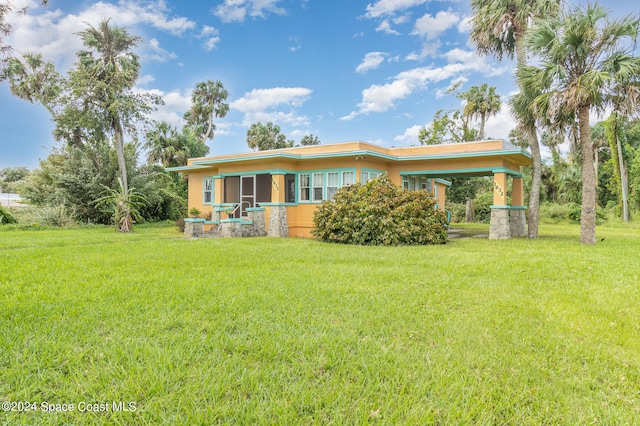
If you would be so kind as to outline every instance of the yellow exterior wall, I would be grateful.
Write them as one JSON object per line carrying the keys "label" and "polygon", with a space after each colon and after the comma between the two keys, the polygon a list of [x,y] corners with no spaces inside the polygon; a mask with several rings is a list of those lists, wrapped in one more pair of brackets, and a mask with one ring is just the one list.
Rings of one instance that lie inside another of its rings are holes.
{"label": "yellow exterior wall", "polygon": [[[188,172],[189,198],[188,209],[195,207],[205,215],[212,212],[212,205],[203,205],[202,183],[205,177],[267,173],[272,174],[272,203],[285,203],[284,173],[297,173],[305,171],[354,170],[356,182],[361,183],[362,170],[388,172],[391,181],[397,185],[402,185],[402,173],[429,174],[433,177],[438,177],[438,172],[456,174],[481,175],[496,169],[518,172],[521,165],[530,164],[532,160],[524,154],[510,149],[505,155],[498,154],[503,148],[503,141],[486,141],[469,143],[396,148],[386,148],[358,141],[341,144],[311,146],[270,151],[254,152],[205,158],[190,159],[184,171]],[[289,237],[310,237],[313,224],[313,214],[319,203],[301,203],[287,206]],[[494,205],[506,205],[506,173],[500,172],[495,174],[496,185],[502,188],[504,195],[498,196],[501,191],[495,190]],[[438,207],[444,210],[446,203],[446,185],[435,181]],[[214,204],[221,204],[223,197],[223,179],[214,179]],[[517,203],[521,196],[518,186],[511,194]],[[268,226],[270,208],[266,207],[265,212]]]}

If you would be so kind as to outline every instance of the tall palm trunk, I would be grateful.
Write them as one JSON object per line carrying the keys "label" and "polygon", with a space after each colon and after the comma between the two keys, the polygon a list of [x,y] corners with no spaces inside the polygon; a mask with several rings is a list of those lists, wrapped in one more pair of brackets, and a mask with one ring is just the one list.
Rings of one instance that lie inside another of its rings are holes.
{"label": "tall palm trunk", "polygon": [[[528,238],[538,238],[540,193],[541,177],[541,159],[540,148],[536,128],[531,126],[526,126],[527,139],[531,150],[532,158],[532,182],[531,186],[528,210]],[[522,66],[526,65],[526,53],[524,45],[524,34],[520,32],[516,32],[515,38],[516,40],[515,47],[518,66]]]}
{"label": "tall palm trunk", "polygon": [[580,242],[584,244],[595,244],[596,212],[596,185],[595,174],[593,144],[590,137],[589,114],[590,106],[581,106],[578,110],[578,115],[580,142],[582,150],[582,208],[580,224]]}
{"label": "tall palm trunk", "polygon": [[623,154],[622,150],[622,146],[618,131],[619,131],[618,124],[619,126],[618,118],[616,115],[615,120],[615,128],[614,130],[616,141],[619,169],[620,178],[621,184],[621,193],[623,204],[623,221],[628,222],[630,218],[629,206],[628,201],[628,176]]}
{"label": "tall palm trunk", "polygon": [[481,114],[481,119],[479,133],[479,138],[480,140],[484,140],[485,136],[485,130],[486,114],[484,113]]}
{"label": "tall palm trunk", "polygon": [[128,190],[128,185],[126,165],[124,149],[124,132],[121,125],[120,121],[117,117],[114,121],[115,144],[120,174],[125,194]]}
{"label": "tall palm trunk", "polygon": [[528,219],[528,238],[537,238],[538,236],[540,192],[541,180],[541,154],[536,131],[536,128],[528,128],[526,132],[527,137],[531,151],[533,164],[532,171],[532,182],[530,192]]}

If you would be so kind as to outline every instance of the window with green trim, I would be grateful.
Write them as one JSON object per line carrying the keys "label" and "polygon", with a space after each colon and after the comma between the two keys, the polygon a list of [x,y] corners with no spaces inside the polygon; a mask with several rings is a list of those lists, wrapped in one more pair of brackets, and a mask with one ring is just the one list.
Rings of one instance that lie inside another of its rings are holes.
{"label": "window with green trim", "polygon": [[310,201],[310,174],[304,173],[299,175],[299,180],[300,198],[299,196],[300,201]]}
{"label": "window with green trim", "polygon": [[313,173],[313,201],[322,201],[324,193],[324,173]]}
{"label": "window with green trim", "polygon": [[213,198],[213,179],[211,178],[205,178],[203,181],[203,204],[212,204]]}
{"label": "window with green trim", "polygon": [[326,185],[327,199],[329,200],[333,199],[333,198],[337,192],[339,184],[339,172],[327,172],[327,187]]}
{"label": "window with green trim", "polygon": [[353,171],[343,171],[342,174],[342,187],[352,185],[356,183],[355,178],[355,172]]}

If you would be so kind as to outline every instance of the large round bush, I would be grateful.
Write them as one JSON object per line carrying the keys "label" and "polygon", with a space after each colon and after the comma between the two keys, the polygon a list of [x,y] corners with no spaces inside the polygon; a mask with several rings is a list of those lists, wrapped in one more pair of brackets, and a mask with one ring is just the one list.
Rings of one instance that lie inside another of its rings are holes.
{"label": "large round bush", "polygon": [[341,188],[332,201],[323,201],[314,214],[314,227],[311,234],[322,241],[366,245],[410,245],[441,244],[446,242],[447,234],[447,223],[445,213],[436,209],[434,200],[427,191],[410,191],[393,184],[386,174],[365,184],[356,184]]}

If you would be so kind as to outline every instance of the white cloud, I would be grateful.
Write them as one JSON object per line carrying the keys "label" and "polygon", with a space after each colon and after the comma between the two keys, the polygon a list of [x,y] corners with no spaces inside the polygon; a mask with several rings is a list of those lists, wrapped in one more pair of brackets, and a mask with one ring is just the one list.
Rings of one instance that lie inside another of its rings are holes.
{"label": "white cloud", "polygon": [[426,3],[428,0],[379,0],[373,4],[369,4],[366,9],[365,17],[370,18],[376,18],[385,15],[394,15],[396,12],[405,10],[412,7]]}
{"label": "white cloud", "polygon": [[216,28],[209,26],[205,25],[202,30],[198,38],[202,38],[206,39],[202,46],[206,51],[210,51],[216,48],[221,39],[218,36],[219,32]]}
{"label": "white cloud", "polygon": [[[147,25],[162,31],[177,35],[181,35],[195,27],[195,22],[183,17],[172,17],[169,9],[162,0],[141,3],[133,0],[121,0],[116,4],[97,2],[77,14],[64,14],[58,9],[47,8],[41,13],[36,13],[42,9],[35,9],[26,15],[11,14],[11,22],[14,27],[14,32],[9,41],[17,50],[25,52],[41,52],[47,60],[54,61],[63,68],[67,68],[71,66],[75,58],[75,53],[82,48],[82,43],[76,33],[86,28],[87,24],[97,26],[103,19],[110,18],[110,24],[125,28],[132,33],[131,27],[138,25]],[[165,51],[159,55],[160,46],[156,43],[153,59],[158,60],[165,60],[173,54]]]}
{"label": "white cloud", "polygon": [[190,92],[183,92],[176,90],[169,92],[165,92],[158,89],[143,89],[139,88],[135,90],[140,93],[145,93],[155,95],[161,97],[165,104],[158,106],[156,111],[151,113],[151,119],[159,121],[166,121],[174,126],[181,127],[183,123],[182,121],[182,117],[187,110],[191,107],[191,96]]}
{"label": "white cloud", "polygon": [[140,85],[144,85],[152,82],[155,81],[155,77],[151,75],[144,75],[140,77],[139,77],[137,81],[137,84]]}
{"label": "white cloud", "polygon": [[356,73],[365,73],[370,70],[376,69],[384,62],[385,58],[388,54],[383,52],[368,52],[365,56],[362,62],[356,68]]}
{"label": "white cloud", "polygon": [[436,99],[442,98],[443,97],[450,93],[456,86],[461,86],[467,82],[469,78],[462,76],[459,77],[452,80],[451,81],[449,85],[446,89],[438,89],[436,92]]}
{"label": "white cloud", "polygon": [[465,60],[448,64],[440,68],[426,67],[420,67],[405,71],[395,76],[392,82],[380,85],[374,84],[362,91],[362,100],[358,105],[358,109],[339,119],[346,122],[361,114],[368,114],[372,112],[384,112],[394,107],[397,101],[406,97],[417,91],[424,90],[429,83],[434,83],[449,79],[461,77],[464,72],[475,71],[485,75],[496,71],[493,67],[489,66],[484,59],[476,56],[464,56]]}
{"label": "white cloud", "polygon": [[404,134],[396,136],[393,141],[404,143],[411,143],[418,142],[418,134],[420,130],[423,126],[417,125],[413,125],[415,126],[410,127],[405,130]]}
{"label": "white cloud", "polygon": [[234,22],[243,22],[248,15],[254,18],[259,17],[264,18],[267,13],[272,13],[284,15],[286,11],[285,9],[277,6],[278,0],[224,0],[224,2],[211,11],[211,12],[225,23]]}
{"label": "white cloud", "polygon": [[466,51],[459,48],[455,48],[447,52],[442,55],[449,63],[462,62],[469,62],[483,59],[476,53],[471,51]]}
{"label": "white cloud", "polygon": [[458,24],[458,31],[461,33],[469,33],[471,30],[472,26],[471,22],[472,20],[472,16],[463,16]]}
{"label": "white cloud", "polygon": [[398,35],[401,34],[397,31],[391,28],[389,21],[390,20],[384,19],[376,28],[376,32],[383,32],[387,34],[394,35]]}
{"label": "white cloud", "polygon": [[163,63],[170,59],[174,59],[178,56],[175,53],[167,51],[161,47],[159,42],[155,37],[149,40],[148,44],[153,53],[149,56],[152,61]]}
{"label": "white cloud", "polygon": [[509,140],[509,132],[516,127],[516,123],[510,112],[508,103],[503,100],[501,110],[494,116],[488,118],[485,124],[485,133],[487,138]]}
{"label": "white cloud", "polygon": [[440,11],[434,16],[426,14],[417,20],[415,24],[413,34],[423,37],[427,40],[435,40],[444,32],[458,23],[460,19],[457,14],[449,11]]}
{"label": "white cloud", "polygon": [[[306,88],[298,87],[287,88],[285,87],[278,87],[267,89],[255,89],[247,93],[242,97],[230,103],[231,108],[244,113],[244,117],[243,124],[249,125],[258,121],[266,122],[271,121],[275,123],[286,123],[294,125],[304,125],[308,124],[308,117],[297,115],[294,110],[302,105],[310,97],[312,90]],[[279,110],[284,109],[290,110],[287,113]]]}

